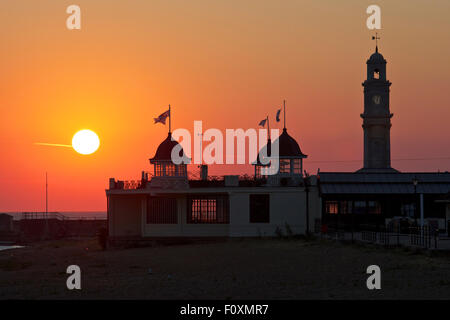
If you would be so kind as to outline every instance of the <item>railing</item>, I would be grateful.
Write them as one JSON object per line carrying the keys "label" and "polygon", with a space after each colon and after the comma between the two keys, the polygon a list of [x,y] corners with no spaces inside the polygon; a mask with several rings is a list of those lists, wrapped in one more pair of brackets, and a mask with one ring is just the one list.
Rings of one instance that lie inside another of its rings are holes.
{"label": "railing", "polygon": [[67,218],[66,217],[58,212],[22,212],[22,220],[28,220],[47,219],[51,219],[64,220]]}
{"label": "railing", "polygon": [[127,181],[123,181],[123,189],[128,190],[132,190],[141,188],[142,184],[142,181],[140,180],[129,180]]}
{"label": "railing", "polygon": [[94,217],[68,217],[58,212],[22,212],[22,216],[21,219],[24,220],[47,220],[54,219],[62,221],[85,220],[106,220],[106,218]]}
{"label": "railing", "polygon": [[439,230],[433,227],[426,226],[420,227],[399,228],[387,227],[379,227],[375,230],[369,230],[349,231],[349,228],[344,226],[329,226],[326,228],[322,228],[321,235],[331,239],[340,240],[359,241],[368,243],[381,244],[387,246],[405,246],[420,247],[430,249],[435,249],[450,250],[450,238],[439,234]]}

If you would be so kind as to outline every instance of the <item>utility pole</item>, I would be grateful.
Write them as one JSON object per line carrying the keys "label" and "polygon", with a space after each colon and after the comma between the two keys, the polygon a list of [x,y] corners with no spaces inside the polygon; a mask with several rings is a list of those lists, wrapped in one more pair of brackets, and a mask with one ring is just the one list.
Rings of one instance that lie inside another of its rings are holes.
{"label": "utility pole", "polygon": [[46,171],[45,193],[45,203],[46,201],[45,207],[46,205],[45,212],[45,225],[44,238],[48,238],[49,232],[48,215],[48,176]]}

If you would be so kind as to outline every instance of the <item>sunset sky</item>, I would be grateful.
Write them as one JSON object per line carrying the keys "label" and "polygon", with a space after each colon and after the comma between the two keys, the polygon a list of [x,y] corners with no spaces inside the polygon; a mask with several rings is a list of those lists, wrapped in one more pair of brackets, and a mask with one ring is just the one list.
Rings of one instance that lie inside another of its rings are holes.
{"label": "sunset sky", "polygon": [[[366,28],[366,7],[376,3],[382,8],[382,27],[379,48],[387,61],[387,77],[391,82],[391,110],[394,114],[391,132],[392,166],[402,171],[447,171],[450,167],[450,1],[282,0],[213,0],[70,0],[1,0],[0,5],[0,34],[2,45],[0,52],[0,211],[45,210],[45,171],[49,176],[49,210],[106,210],[106,191],[109,176],[118,179],[139,179],[141,170],[150,170],[148,159],[154,155],[157,146],[167,135],[167,126],[153,124],[153,119],[172,105],[172,127],[193,130],[193,120],[203,120],[203,128],[257,128],[259,121],[269,115],[273,126],[276,111],[286,98],[288,131],[308,156],[304,163],[311,175],[320,171],[353,171],[362,167],[363,149],[362,113],[363,109],[363,87],[367,60],[376,45],[370,38],[374,32]],[[69,148],[34,145],[38,142],[70,144],[74,133],[82,129],[91,129],[99,135],[101,143],[98,151],[91,155],[82,155]],[[68,30],[66,7],[72,4],[81,6],[81,30]],[[249,172],[249,166],[210,168],[212,174]],[[432,160],[395,160],[395,159],[441,158]]]}

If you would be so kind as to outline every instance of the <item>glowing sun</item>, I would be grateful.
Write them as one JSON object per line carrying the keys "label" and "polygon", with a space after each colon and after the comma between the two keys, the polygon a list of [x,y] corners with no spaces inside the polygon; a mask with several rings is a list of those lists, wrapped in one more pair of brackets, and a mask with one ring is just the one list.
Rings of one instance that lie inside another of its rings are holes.
{"label": "glowing sun", "polygon": [[94,132],[90,130],[84,129],[86,130],[81,130],[76,133],[75,134],[72,139],[72,146],[75,151],[81,154],[87,155],[93,153],[99,148],[100,142],[98,135]]}

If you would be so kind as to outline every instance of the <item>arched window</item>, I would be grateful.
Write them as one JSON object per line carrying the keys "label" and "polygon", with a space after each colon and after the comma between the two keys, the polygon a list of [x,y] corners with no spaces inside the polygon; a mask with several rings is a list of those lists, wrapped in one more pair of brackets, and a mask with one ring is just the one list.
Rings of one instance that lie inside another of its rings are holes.
{"label": "arched window", "polygon": [[373,74],[373,78],[376,79],[380,79],[380,74],[379,69],[375,69]]}

